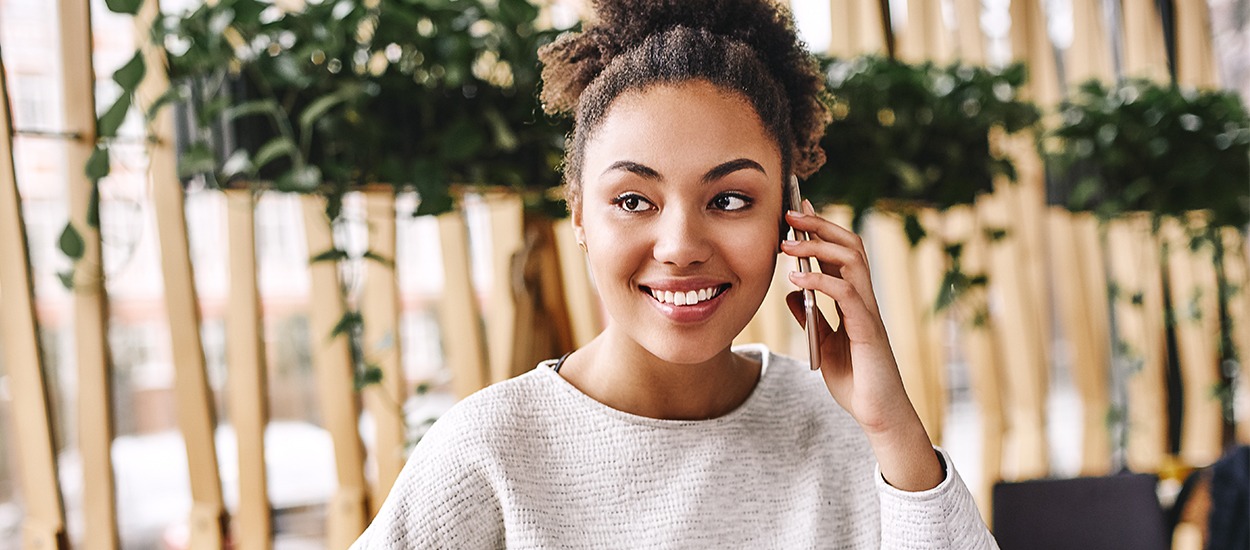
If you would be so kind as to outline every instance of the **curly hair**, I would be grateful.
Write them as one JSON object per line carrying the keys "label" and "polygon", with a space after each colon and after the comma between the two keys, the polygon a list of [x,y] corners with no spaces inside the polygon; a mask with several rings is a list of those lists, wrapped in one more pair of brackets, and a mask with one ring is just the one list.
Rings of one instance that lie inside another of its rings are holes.
{"label": "curly hair", "polygon": [[773,0],[593,0],[598,20],[587,24],[582,32],[567,34],[539,51],[543,84],[541,99],[548,114],[574,115],[574,127],[565,155],[565,196],[573,212],[580,207],[581,171],[585,146],[614,100],[622,93],[652,86],[701,79],[742,96],[752,106],[781,151],[785,178],[792,173],[804,178],[815,172],[826,160],[819,142],[831,117],[821,97],[825,84],[816,61],[799,40],[789,10]]}

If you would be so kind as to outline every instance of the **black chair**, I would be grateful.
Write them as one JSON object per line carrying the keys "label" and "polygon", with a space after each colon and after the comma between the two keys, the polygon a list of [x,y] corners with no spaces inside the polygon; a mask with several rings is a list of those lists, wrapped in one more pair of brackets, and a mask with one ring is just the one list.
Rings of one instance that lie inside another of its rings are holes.
{"label": "black chair", "polygon": [[1156,495],[1157,477],[1149,474],[1125,474],[1103,477],[999,483],[993,488],[993,532],[1002,550],[1169,550],[1170,542],[1165,525],[1165,517]]}

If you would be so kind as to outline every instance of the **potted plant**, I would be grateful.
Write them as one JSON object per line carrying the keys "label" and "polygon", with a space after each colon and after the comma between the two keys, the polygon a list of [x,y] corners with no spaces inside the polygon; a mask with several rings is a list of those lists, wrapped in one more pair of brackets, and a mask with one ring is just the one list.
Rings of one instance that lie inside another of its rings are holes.
{"label": "potted plant", "polygon": [[[1250,117],[1239,97],[1232,91],[1187,89],[1142,79],[1132,79],[1111,85],[1089,80],[1060,106],[1058,126],[1048,135],[1044,146],[1053,177],[1051,199],[1074,211],[1093,212],[1114,227],[1133,219],[1142,220],[1143,242],[1149,244],[1156,265],[1148,273],[1162,281],[1146,281],[1145,286],[1156,288],[1165,334],[1162,361],[1175,372],[1180,361],[1193,364],[1192,356],[1183,360],[1177,340],[1197,324],[1219,327],[1211,342],[1198,342],[1212,350],[1210,370],[1219,374],[1214,388],[1188,388],[1185,399],[1219,398],[1224,420],[1222,440],[1227,443],[1232,436],[1232,383],[1242,361],[1232,335],[1230,304],[1240,291],[1229,278],[1230,253],[1244,263],[1237,250],[1250,219]],[[1189,275],[1177,269],[1177,262],[1190,261],[1197,255],[1208,256],[1215,266],[1207,296],[1201,296],[1201,281],[1189,282]],[[1124,288],[1120,281],[1111,281],[1111,297],[1136,309],[1117,308],[1118,315],[1140,315],[1145,301],[1154,303],[1139,287]],[[1120,339],[1114,348],[1121,362],[1133,372],[1140,370],[1145,352]],[[1173,398],[1169,414],[1174,427],[1181,423],[1179,401]],[[1168,445],[1173,451],[1183,446],[1173,428]],[[1124,252],[1123,247],[1111,242],[1111,253]],[[1182,390],[1171,382],[1167,391],[1176,394]],[[1113,411],[1116,422],[1124,420],[1122,411]]]}
{"label": "potted plant", "polygon": [[[881,56],[865,56],[847,60],[827,59],[823,61],[828,78],[830,110],[833,118],[821,143],[829,159],[825,166],[805,182],[805,192],[814,202],[848,204],[853,210],[857,227],[871,208],[901,214],[909,243],[915,247],[928,233],[919,215],[922,208],[947,209],[957,205],[971,205],[980,194],[991,192],[996,177],[1016,178],[1011,160],[998,152],[990,136],[997,132],[1014,133],[1034,127],[1040,117],[1037,108],[1019,97],[1028,74],[1020,63],[999,70],[956,64],[943,67],[930,62],[911,64]],[[950,262],[935,304],[939,310],[951,304],[963,289],[984,284],[984,274],[963,274],[959,263],[962,243],[942,243]]]}

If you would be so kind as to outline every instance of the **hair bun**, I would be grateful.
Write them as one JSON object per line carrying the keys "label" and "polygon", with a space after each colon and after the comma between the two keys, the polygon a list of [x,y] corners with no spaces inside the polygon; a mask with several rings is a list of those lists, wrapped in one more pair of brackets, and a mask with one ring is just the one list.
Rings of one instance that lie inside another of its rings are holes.
{"label": "hair bun", "polygon": [[[678,26],[703,30],[743,42],[762,54],[797,49],[804,55],[801,44],[796,42],[794,28],[788,12],[768,0],[593,0],[593,8],[599,20],[586,24],[583,32],[566,34],[539,52],[544,86],[541,97],[545,110],[551,114],[566,114],[574,111],[580,94],[616,56],[640,44],[649,36]],[[772,66],[788,60],[765,57],[761,60]]]}

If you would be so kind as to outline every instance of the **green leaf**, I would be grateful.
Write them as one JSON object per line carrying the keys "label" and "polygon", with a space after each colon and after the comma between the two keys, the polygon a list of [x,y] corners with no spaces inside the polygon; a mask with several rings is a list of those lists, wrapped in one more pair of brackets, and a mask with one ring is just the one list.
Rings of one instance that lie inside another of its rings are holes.
{"label": "green leaf", "polygon": [[99,213],[100,195],[98,183],[93,182],[92,189],[87,206],[86,219],[88,226],[96,229],[100,229]]}
{"label": "green leaf", "polygon": [[145,122],[151,123],[162,109],[169,104],[178,102],[184,99],[181,89],[177,87],[171,87],[148,106],[145,115]]}
{"label": "green leaf", "polygon": [[113,80],[128,94],[134,92],[146,73],[146,65],[141,51],[136,51],[133,57],[124,65],[113,73]]}
{"label": "green leaf", "polygon": [[[274,184],[279,191],[305,193],[315,191],[321,183],[321,171],[315,166],[304,166],[306,167],[293,169],[280,176]],[[335,219],[332,215],[331,219]]]}
{"label": "green leaf", "polygon": [[65,289],[72,291],[75,287],[74,282],[74,273],[73,269],[68,271],[63,271],[57,272],[57,276],[60,282]]}
{"label": "green leaf", "polygon": [[389,268],[394,268],[394,261],[370,250],[369,250],[364,253],[363,258],[377,262],[382,265]]}
{"label": "green leaf", "polygon": [[357,372],[354,381],[356,390],[358,391],[370,385],[377,384],[381,382],[383,378],[383,373],[380,367],[373,364],[369,364],[361,371]]}
{"label": "green leaf", "polygon": [[915,247],[924,239],[927,233],[917,216],[913,213],[909,213],[904,216],[904,230],[911,246]]}
{"label": "green leaf", "polygon": [[276,136],[260,147],[253,159],[252,164],[256,170],[260,170],[271,162],[281,157],[285,156],[289,157],[295,154],[297,150],[295,143],[290,139],[285,136]]}
{"label": "green leaf", "polygon": [[447,188],[442,186],[432,186],[419,190],[419,195],[420,201],[416,210],[413,216],[436,215],[450,211],[454,205],[453,200]]}
{"label": "green leaf", "polygon": [[183,153],[179,159],[178,166],[178,173],[179,177],[184,178],[190,177],[194,175],[213,171],[216,166],[216,160],[212,151],[208,148],[207,144],[201,143],[195,143]]}
{"label": "green leaf", "polygon": [[340,319],[331,332],[330,339],[348,333],[356,326],[361,324],[363,319],[360,313],[353,311],[347,311]]}
{"label": "green leaf", "polygon": [[102,146],[98,145],[93,151],[86,164],[85,171],[86,177],[93,182],[97,182],[108,175],[110,171],[110,158],[108,149]]}
{"label": "green leaf", "polygon": [[339,91],[319,97],[310,104],[299,117],[299,127],[301,135],[307,134],[310,131],[313,124],[331,109],[338,105],[347,101],[357,94],[359,90],[354,87],[349,87]]}
{"label": "green leaf", "polygon": [[232,120],[248,116],[260,114],[264,114],[276,117],[282,114],[281,108],[275,100],[269,99],[259,99],[244,102],[230,107],[224,111],[224,115],[227,120]]}
{"label": "green leaf", "polygon": [[136,15],[144,0],[105,0],[105,4],[110,11],[121,14]]}
{"label": "green leaf", "polygon": [[331,249],[312,256],[309,260],[310,264],[326,261],[336,261],[350,258],[347,252],[339,249]]}
{"label": "green leaf", "polygon": [[100,116],[97,122],[97,133],[101,138],[115,137],[119,128],[124,121],[125,117],[131,106],[131,94],[124,92],[117,100],[104,114]]}
{"label": "green leaf", "polygon": [[59,238],[58,243],[60,250],[69,258],[76,261],[82,258],[85,252],[85,242],[82,236],[71,223],[66,225]]}

